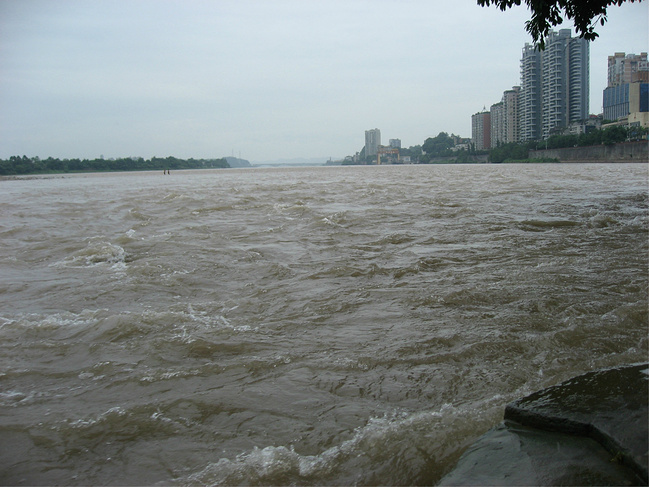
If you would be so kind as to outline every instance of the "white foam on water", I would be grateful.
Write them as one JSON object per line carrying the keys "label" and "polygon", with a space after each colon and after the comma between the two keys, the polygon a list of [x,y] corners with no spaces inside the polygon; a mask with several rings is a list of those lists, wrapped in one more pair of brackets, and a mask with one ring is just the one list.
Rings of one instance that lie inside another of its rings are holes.
{"label": "white foam on water", "polygon": [[25,393],[18,391],[12,390],[8,390],[10,391],[0,392],[0,406],[7,407],[13,407],[18,405],[23,402],[28,402],[33,395],[33,393]]}
{"label": "white foam on water", "polygon": [[[351,463],[357,462],[360,457],[371,463],[381,462],[383,457],[393,457],[401,454],[403,448],[411,447],[411,443],[454,443],[458,429],[474,428],[481,420],[488,426],[493,421],[489,418],[484,418],[471,407],[461,408],[445,403],[438,410],[415,412],[396,411],[383,417],[371,417],[365,426],[355,429],[351,438],[316,455],[305,455],[298,453],[293,445],[256,447],[231,459],[222,458],[199,471],[180,480],[180,484],[191,485],[275,484],[307,484],[343,478]],[[495,396],[486,401],[491,403],[498,402],[503,399]]]}
{"label": "white foam on water", "polygon": [[45,315],[33,313],[22,315],[18,315],[12,318],[0,317],[0,330],[17,330],[21,332],[32,329],[55,329],[64,328],[71,329],[75,327],[83,327],[96,322],[99,318],[108,311],[101,309],[93,310],[85,309],[78,313],[68,312],[54,313]]}
{"label": "white foam on water", "polygon": [[66,258],[50,265],[54,267],[84,267],[107,266],[115,270],[126,270],[126,265],[127,253],[124,248],[119,245],[111,243],[95,236],[89,242],[85,248],[78,251]]}

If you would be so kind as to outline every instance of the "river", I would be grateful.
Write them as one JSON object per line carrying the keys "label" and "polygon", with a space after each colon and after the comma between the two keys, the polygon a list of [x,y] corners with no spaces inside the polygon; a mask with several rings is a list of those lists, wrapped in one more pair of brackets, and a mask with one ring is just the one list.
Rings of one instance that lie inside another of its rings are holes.
{"label": "river", "polygon": [[70,175],[0,180],[0,483],[16,485],[431,485],[436,483],[475,439],[502,420],[505,405],[516,398],[590,370],[648,360],[648,166],[644,164],[531,164],[527,165],[442,165],[266,168]]}

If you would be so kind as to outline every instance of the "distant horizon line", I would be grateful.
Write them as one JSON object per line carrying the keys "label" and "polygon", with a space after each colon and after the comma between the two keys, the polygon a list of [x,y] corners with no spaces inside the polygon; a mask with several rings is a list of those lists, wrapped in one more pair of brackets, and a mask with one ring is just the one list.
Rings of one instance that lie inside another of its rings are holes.
{"label": "distant horizon line", "polygon": [[155,155],[146,157],[140,155],[114,156],[106,157],[102,155],[90,157],[84,156],[55,156],[49,155],[44,157],[37,155],[28,155],[24,154],[13,154],[3,157],[0,156],[0,160],[9,160],[14,157],[33,159],[46,160],[49,158],[63,160],[71,160],[75,159],[84,160],[107,160],[130,159],[149,159],[157,158],[164,159],[170,157],[186,160],[192,159],[199,160],[205,160],[233,158],[258,164],[291,163],[312,162],[312,163],[343,160],[345,156],[339,157],[329,156],[307,157],[281,157],[277,158],[260,160],[250,159],[240,156],[217,156],[203,157],[195,156],[183,157],[170,154],[163,156]]}

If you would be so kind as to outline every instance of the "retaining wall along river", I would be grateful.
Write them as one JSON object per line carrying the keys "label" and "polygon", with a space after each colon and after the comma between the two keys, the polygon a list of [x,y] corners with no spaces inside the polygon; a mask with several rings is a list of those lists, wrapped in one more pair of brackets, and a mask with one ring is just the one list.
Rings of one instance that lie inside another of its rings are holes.
{"label": "retaining wall along river", "polygon": [[543,150],[533,150],[529,151],[529,159],[556,159],[562,162],[579,162],[583,163],[596,162],[621,163],[634,162],[649,162],[649,141],[639,141],[620,143],[612,145],[603,145]]}

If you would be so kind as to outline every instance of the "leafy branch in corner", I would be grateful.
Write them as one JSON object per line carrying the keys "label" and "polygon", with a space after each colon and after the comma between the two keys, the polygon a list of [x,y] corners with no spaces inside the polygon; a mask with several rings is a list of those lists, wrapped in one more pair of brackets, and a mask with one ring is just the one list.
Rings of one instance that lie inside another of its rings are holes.
{"label": "leafy branch in corner", "polygon": [[[594,41],[599,35],[594,31],[598,24],[603,26],[607,20],[607,9],[611,6],[620,6],[627,1],[639,3],[643,0],[524,0],[531,13],[531,19],[525,22],[526,31],[530,34],[536,46],[542,50],[545,46],[545,39],[548,35],[551,28],[562,23],[565,18],[573,21],[577,34],[588,41]],[[478,5],[483,6],[493,5],[503,11],[515,6],[520,6],[523,0],[477,0]]]}

